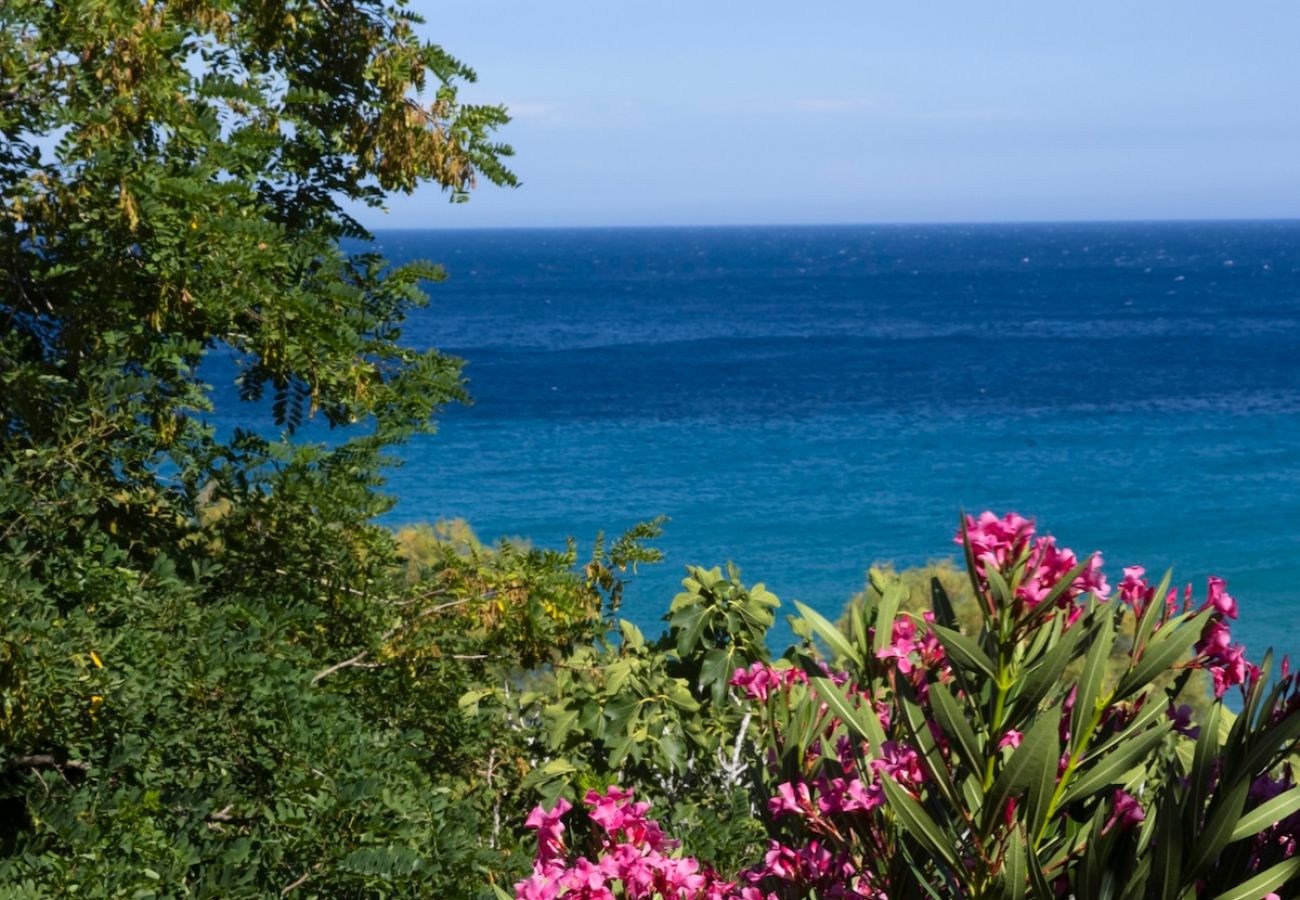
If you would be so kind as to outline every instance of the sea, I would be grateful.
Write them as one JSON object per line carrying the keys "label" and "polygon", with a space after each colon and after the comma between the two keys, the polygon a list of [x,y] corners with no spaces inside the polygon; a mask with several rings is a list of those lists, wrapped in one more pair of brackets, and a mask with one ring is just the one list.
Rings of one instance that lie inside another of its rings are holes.
{"label": "sea", "polygon": [[1143,565],[1155,581],[1168,567],[1203,598],[1208,575],[1224,576],[1242,611],[1233,633],[1255,660],[1270,646],[1295,655],[1300,649],[1300,221],[981,225],[570,229],[380,232],[377,244],[394,262],[420,258],[445,264],[450,278],[427,287],[432,301],[405,324],[404,341],[464,357],[473,405],[447,409],[436,434],[410,442],[389,478],[390,526],[462,517],[486,540],[509,535],[554,548],[574,536],[585,553],[598,533],[615,536],[636,522],[664,515],[663,564],[641,567],[630,578],[621,614],[655,636],[687,566],[738,564],[746,583],[762,582],[783,600],[775,644],[791,638],[784,618],[796,598],[834,617],[878,561],[905,567],[956,555],[955,534],[961,512],[1020,512],[1080,555],[1100,550],[1112,584],[1129,565]]}

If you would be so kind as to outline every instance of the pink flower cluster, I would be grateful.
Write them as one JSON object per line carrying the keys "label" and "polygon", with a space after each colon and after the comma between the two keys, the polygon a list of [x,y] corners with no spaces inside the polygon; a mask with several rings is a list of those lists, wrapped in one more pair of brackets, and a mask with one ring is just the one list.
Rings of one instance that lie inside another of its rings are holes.
{"label": "pink flower cluster", "polygon": [[[1046,599],[1066,575],[1079,565],[1078,557],[1070,549],[1058,547],[1051,536],[1035,536],[1035,522],[1012,512],[1000,518],[987,510],[978,517],[966,516],[965,539],[969,540],[977,574],[982,580],[986,579],[989,566],[1005,573],[1026,557],[1026,574],[1016,591],[1016,598],[1027,609],[1033,609]],[[1083,594],[1091,592],[1104,601],[1111,590],[1102,569],[1102,556],[1094,553],[1086,567],[1063,593],[1058,601],[1063,608]],[[957,544],[964,543],[964,534],[960,530],[954,539]]]}
{"label": "pink flower cluster", "polygon": [[1194,650],[1205,658],[1205,666],[1212,675],[1216,697],[1222,697],[1229,687],[1246,684],[1259,676],[1258,667],[1246,661],[1244,645],[1232,643],[1230,627],[1227,620],[1237,618],[1238,612],[1236,602],[1226,591],[1226,584],[1222,579],[1211,576],[1208,585],[1208,596],[1203,609],[1211,609],[1212,613]]}
{"label": "pink flower cluster", "polygon": [[831,849],[831,843],[812,838],[802,846],[793,847],[774,840],[770,841],[762,863],[743,873],[741,877],[746,883],[736,895],[737,900],[780,900],[787,897],[817,897],[829,900],[888,900],[885,892],[876,886],[870,873],[859,871],[846,851]]}
{"label": "pink flower cluster", "polygon": [[741,688],[749,699],[765,703],[770,695],[787,689],[794,684],[808,684],[808,678],[802,670],[791,668],[775,668],[763,662],[755,662],[747,669],[738,667],[728,683]]}
{"label": "pink flower cluster", "polygon": [[666,854],[675,844],[666,839],[657,821],[646,817],[650,804],[633,801],[633,791],[611,787],[603,794],[590,790],[584,798],[592,822],[599,828],[599,850],[595,861],[580,855],[572,859],[563,837],[566,829],[563,819],[573,806],[561,798],[549,812],[539,805],[529,815],[525,826],[538,832],[538,847],[531,877],[516,884],[516,900],[602,900],[654,898],[669,900],[726,900],[737,896],[734,883],[723,880],[692,858]]}
{"label": "pink flower cluster", "polygon": [[[928,627],[918,640],[916,623],[911,617],[903,615],[896,618],[893,624],[890,643],[877,652],[877,657],[883,660],[895,659],[898,673],[909,676],[918,668],[934,677],[939,675],[946,662],[944,649],[933,632]],[[922,615],[927,625],[934,622],[934,614],[928,611]]]}

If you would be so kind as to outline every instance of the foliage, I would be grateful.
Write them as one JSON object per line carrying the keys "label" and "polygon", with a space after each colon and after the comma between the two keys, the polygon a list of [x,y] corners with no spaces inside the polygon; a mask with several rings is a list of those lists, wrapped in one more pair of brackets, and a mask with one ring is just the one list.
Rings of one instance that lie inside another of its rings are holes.
{"label": "foliage", "polygon": [[[766,797],[767,853],[727,881],[692,863],[685,866],[700,878],[666,893],[656,881],[622,876],[659,848],[604,846],[592,860],[539,851],[532,878],[517,885],[517,896],[740,897],[746,900],[805,897],[931,898],[1252,898],[1294,895],[1300,880],[1300,789],[1292,780],[1290,761],[1300,739],[1300,689],[1284,662],[1280,680],[1269,682],[1269,656],[1257,669],[1231,639],[1229,622],[1238,612],[1222,581],[1213,578],[1202,606],[1169,589],[1169,577],[1153,587],[1138,566],[1126,569],[1115,600],[1096,556],[1081,561],[1016,515],[964,520],[960,538],[980,619],[977,631],[963,628],[939,579],[932,581],[932,608],[919,615],[905,611],[906,584],[893,579],[862,599],[845,629],[800,604],[800,629],[824,643],[829,655],[821,658],[809,644],[778,665],[755,664],[732,677],[761,725],[751,761],[754,789]],[[1216,696],[1199,724],[1177,700],[1184,682],[1198,669],[1211,674]],[[1124,633],[1131,633],[1126,666],[1110,669],[1111,648]],[[1223,699],[1234,688],[1241,692],[1242,713],[1233,718]],[[1084,662],[1076,680],[1062,676],[1077,659]]]}
{"label": "foliage", "polygon": [[[444,755],[455,734],[473,737],[453,707],[461,685],[427,684],[420,718],[408,700],[349,674],[397,669],[392,643],[409,633],[403,613],[420,602],[402,580],[392,536],[370,521],[389,504],[376,490],[385,448],[430,424],[440,405],[465,398],[457,359],[400,345],[401,322],[440,270],[425,263],[391,269],[373,252],[347,204],[381,205],[386,192],[432,182],[461,198],[478,177],[512,183],[491,132],[505,120],[503,109],[460,104],[456,89],[474,73],[414,33],[418,20],[399,3],[197,0],[180,2],[11,0],[0,5],[0,452],[0,589],[6,600],[0,652],[0,888],[6,896],[253,896],[298,891],[323,895],[413,894],[481,881],[500,855],[479,840],[475,809],[454,807],[462,758]],[[244,400],[270,407],[281,435],[217,434],[202,419],[211,407],[204,358],[234,359]],[[327,444],[298,439],[311,417],[339,430]]]}

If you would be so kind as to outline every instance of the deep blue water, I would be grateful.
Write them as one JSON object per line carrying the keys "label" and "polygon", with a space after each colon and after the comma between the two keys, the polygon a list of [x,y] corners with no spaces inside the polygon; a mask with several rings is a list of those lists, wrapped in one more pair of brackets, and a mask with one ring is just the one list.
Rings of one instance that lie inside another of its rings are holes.
{"label": "deep blue water", "polygon": [[666,513],[665,565],[642,570],[629,590],[624,614],[655,631],[687,563],[738,562],[746,578],[835,614],[877,559],[911,564],[950,554],[958,510],[1020,510],[1081,554],[1100,548],[1114,582],[1124,565],[1143,564],[1157,575],[1168,565],[1202,592],[1207,573],[1224,575],[1244,612],[1236,631],[1254,657],[1263,644],[1300,650],[1300,223],[1184,223],[1175,224],[575,230],[383,233],[379,241],[392,259],[422,257],[447,264],[451,280],[431,287],[432,304],[409,321],[407,341],[466,357],[475,405],[446,413],[439,434],[408,446],[390,487],[399,498],[390,523],[464,516],[484,536],[523,535],[548,546]]}

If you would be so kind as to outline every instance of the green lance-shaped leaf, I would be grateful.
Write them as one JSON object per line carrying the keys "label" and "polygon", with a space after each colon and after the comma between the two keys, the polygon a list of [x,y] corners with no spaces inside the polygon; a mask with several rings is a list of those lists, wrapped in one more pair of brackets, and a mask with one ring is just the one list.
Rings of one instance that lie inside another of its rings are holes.
{"label": "green lance-shaped leaf", "polygon": [[1138,691],[1167,670],[1187,653],[1199,637],[1202,628],[1211,611],[1207,609],[1187,619],[1181,616],[1171,620],[1167,623],[1152,637],[1136,667],[1121,679],[1115,691],[1114,699],[1121,700]]}
{"label": "green lance-shaped leaf", "polygon": [[1159,695],[1150,698],[1130,723],[1121,731],[1113,735],[1097,746],[1089,750],[1084,759],[1085,763],[1099,759],[1117,746],[1134,737],[1167,715],[1168,707],[1164,695]]}
{"label": "green lance-shaped leaf", "polygon": [[1235,842],[1254,835],[1281,820],[1300,810],[1300,787],[1295,787],[1273,798],[1244,814],[1237,823],[1230,836],[1229,842]]}
{"label": "green lance-shaped leaf", "polygon": [[976,773],[982,772],[985,760],[980,742],[959,702],[953,695],[947,685],[939,682],[932,682],[929,687],[929,696],[933,713],[940,726],[953,742],[956,749],[969,769]]}
{"label": "green lance-shaped leaf", "polygon": [[1237,823],[1240,819],[1249,791],[1251,776],[1245,775],[1228,785],[1221,783],[1210,809],[1209,817],[1203,830],[1193,846],[1187,862],[1187,874],[1191,877],[1197,877],[1215,860],[1230,841]]}
{"label": "green lance-shaped leaf", "polygon": [[881,598],[875,624],[875,629],[872,647],[873,655],[877,655],[893,641],[892,634],[894,622],[906,591],[896,579],[887,586]]}
{"label": "green lance-shaped leaf", "polygon": [[1167,789],[1159,808],[1154,843],[1149,852],[1152,860],[1151,878],[1154,890],[1153,900],[1176,900],[1180,886],[1182,846],[1182,836],[1178,811],[1178,798],[1172,789]]}
{"label": "green lance-shaped leaf", "polygon": [[1172,569],[1166,571],[1162,579],[1152,595],[1152,599],[1136,625],[1133,647],[1135,652],[1144,647],[1154,629],[1156,621],[1165,607],[1165,600],[1172,577]]}
{"label": "green lance-shaped leaf", "polygon": [[1275,865],[1235,887],[1216,896],[1213,900],[1256,900],[1287,884],[1294,878],[1300,875],[1300,856],[1295,856]]}
{"label": "green lance-shaped leaf", "polygon": [[932,608],[935,614],[936,621],[943,626],[949,628],[957,628],[958,620],[950,599],[940,580],[937,576],[932,576],[930,582]]}
{"label": "green lance-shaped leaf", "polygon": [[1129,742],[1114,749],[1085,771],[1077,772],[1062,798],[1062,803],[1068,803],[1096,792],[1112,784],[1119,783],[1124,775],[1140,763],[1147,759],[1149,754],[1162,742],[1169,731],[1171,725],[1166,721],[1135,737]]}
{"label": "green lance-shaped leaf", "polygon": [[1043,871],[1043,865],[1032,840],[1025,840],[1025,846],[1030,884],[1032,885],[1034,900],[1055,900],[1056,896]]}
{"label": "green lance-shaped leaf", "polygon": [[895,703],[912,744],[917,750],[926,772],[942,795],[945,802],[954,807],[961,803],[961,795],[948,764],[939,748],[925,713],[921,706],[914,687],[904,679],[899,682]]}
{"label": "green lance-shaped leaf", "polygon": [[1241,771],[1257,774],[1269,765],[1273,759],[1284,747],[1300,738],[1300,708],[1290,710],[1283,719],[1255,737],[1241,763]]}
{"label": "green lance-shaped leaf", "polygon": [[1201,731],[1196,741],[1192,762],[1188,775],[1188,790],[1185,811],[1184,827],[1188,833],[1195,833],[1199,829],[1202,811],[1210,790],[1210,781],[1219,746],[1220,734],[1220,723],[1224,708],[1217,702],[1211,706],[1201,726]]}
{"label": "green lance-shaped leaf", "polygon": [[1008,835],[1005,845],[1005,853],[1001,878],[1004,900],[1025,900],[1027,888],[1028,866],[1026,856],[1026,846],[1029,842],[1023,831],[1018,830]]}
{"label": "green lance-shaped leaf", "polygon": [[951,661],[968,670],[976,670],[984,674],[991,680],[996,680],[996,668],[993,661],[974,640],[958,631],[934,624],[931,627]]}
{"label": "green lance-shaped leaf", "polygon": [[1053,687],[1059,685],[1061,676],[1076,654],[1080,638],[1088,629],[1081,626],[1063,632],[1057,644],[1046,651],[1039,662],[1026,671],[1020,680],[1020,689],[1014,700],[1010,722],[1017,722],[1030,715]]}
{"label": "green lance-shaped leaf", "polygon": [[984,831],[991,830],[1013,794],[1023,790],[1028,817],[1033,826],[1030,833],[1034,833],[1045,819],[1055,785],[1056,770],[1060,754],[1059,733],[1060,708],[1055,706],[1040,717],[1023,737],[1020,746],[1014,751],[997,776],[987,794],[983,810]]}
{"label": "green lance-shaped leaf", "polygon": [[864,662],[858,651],[836,626],[820,614],[797,599],[794,604],[801,616],[811,627],[813,631],[825,641],[834,658],[839,658],[850,662],[860,669]]}
{"label": "green lance-shaped leaf", "polygon": [[989,585],[990,592],[997,608],[1000,612],[1000,616],[1009,617],[1013,593],[1001,572],[993,566],[986,566],[985,575]]}
{"label": "green lance-shaped leaf", "polygon": [[958,842],[956,838],[945,834],[919,803],[890,777],[882,773],[878,779],[884,791],[889,807],[894,813],[899,824],[920,843],[926,850],[945,862],[953,870],[961,871],[962,866],[953,848]]}
{"label": "green lance-shaped leaf", "polygon": [[821,700],[827,704],[833,714],[855,735],[868,741],[873,754],[877,752],[886,739],[884,731],[868,698],[863,698],[860,706],[854,703],[848,696],[845,688],[835,684],[831,679],[823,677],[810,679],[814,689]]}
{"label": "green lance-shaped leaf", "polygon": [[1105,619],[1106,611],[1099,611],[1098,615],[1102,617],[1102,622],[1095,639],[1088,648],[1086,661],[1078,683],[1078,689],[1070,723],[1072,745],[1077,751],[1090,737],[1090,729],[1097,710],[1115,632]]}

